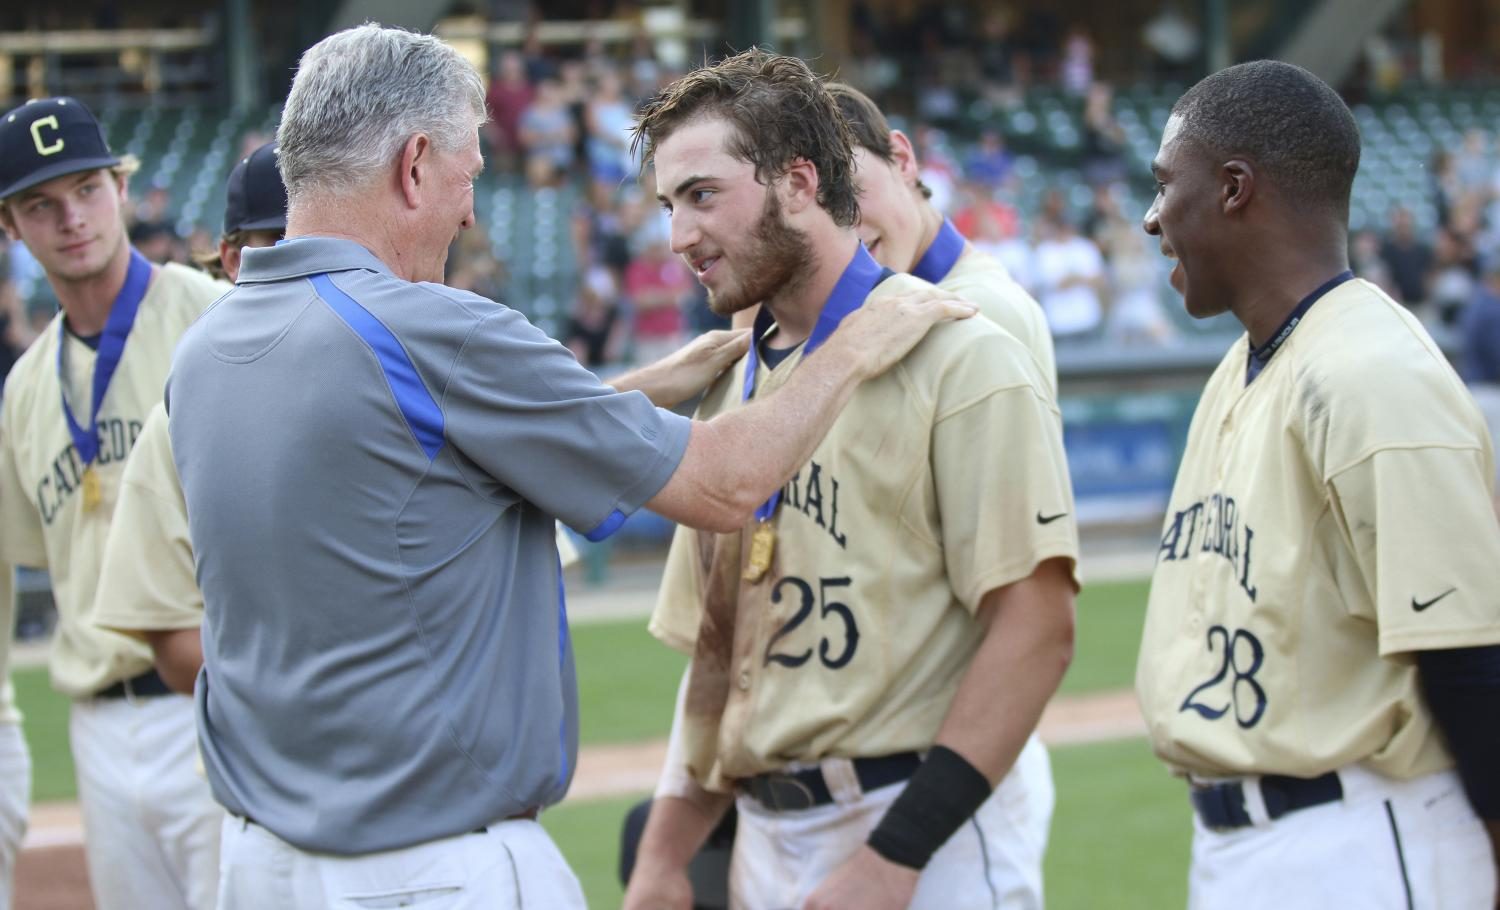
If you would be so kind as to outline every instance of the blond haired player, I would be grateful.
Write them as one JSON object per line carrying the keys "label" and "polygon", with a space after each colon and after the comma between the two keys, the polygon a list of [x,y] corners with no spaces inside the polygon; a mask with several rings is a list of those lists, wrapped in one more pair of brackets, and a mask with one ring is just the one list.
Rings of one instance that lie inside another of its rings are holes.
{"label": "blond haired player", "polygon": [[980,314],[1001,326],[1027,346],[1056,397],[1057,381],[1053,342],[1042,307],[1012,277],[999,261],[971,245],[930,201],[931,191],[920,181],[919,164],[910,139],[900,130],[893,130],[875,102],[853,87],[834,82],[828,86],[849,126],[855,154],[855,180],[860,206],[859,236],[877,262],[896,271],[910,273],[979,305]]}
{"label": "blond haired player", "polygon": [[[886,377],[863,383],[801,472],[738,534],[690,534],[671,560],[651,628],[664,641],[694,655],[673,726],[674,747],[644,833],[626,907],[690,907],[686,864],[736,793],[739,819],[731,873],[731,902],[745,907],[992,907],[1027,890],[1002,872],[1010,807],[992,790],[1019,755],[1071,654],[1076,535],[1057,410],[1035,361],[1016,338],[983,320],[933,332]],[[672,220],[672,247],[689,262],[723,315],[764,300],[750,357],[707,390],[699,415],[717,415],[779,388],[817,353],[820,340],[846,312],[924,282],[882,269],[858,241],[849,134],[826,88],[799,60],[753,51],[685,76],[646,105],[639,130]],[[974,452],[998,452],[993,469],[974,471]]]}
{"label": "blond haired player", "polygon": [[1246,328],[1203,390],[1168,510],[1141,647],[1136,687],[1155,751],[1188,782],[1195,815],[1188,904],[1194,908],[1427,908],[1491,910],[1496,902],[1495,863],[1482,821],[1500,818],[1500,526],[1490,505],[1494,457],[1479,410],[1422,326],[1384,293],[1347,271],[1347,216],[1361,144],[1353,116],[1333,90],[1300,67],[1266,61],[1229,67],[1194,86],[1173,106],[1153,168],[1160,187],[1144,225],[1176,262],[1171,281],[1195,318],[1230,311]]}
{"label": "blond haired player", "polygon": [[0,116],[0,221],[11,238],[24,242],[43,267],[63,310],[12,369],[0,413],[0,557],[7,563],[48,569],[59,616],[49,661],[53,687],[73,699],[69,731],[85,828],[87,858],[96,907],[212,907],[219,812],[194,764],[196,742],[191,700],[172,693],[152,667],[151,651],[143,642],[96,628],[90,620],[106,539],[127,458],[151,408],[160,401],[173,348],[182,332],[227,286],[183,266],[153,266],[129,246],[123,221],[129,166],[111,152],[92,113],[72,98],[32,101]]}

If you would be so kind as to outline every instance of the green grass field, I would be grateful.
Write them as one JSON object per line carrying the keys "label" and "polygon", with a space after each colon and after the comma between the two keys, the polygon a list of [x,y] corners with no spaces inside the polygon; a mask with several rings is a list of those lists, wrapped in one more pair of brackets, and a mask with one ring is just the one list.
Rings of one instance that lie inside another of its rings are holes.
{"label": "green grass field", "polygon": [[[1046,869],[1050,908],[1117,908],[1124,910],[1183,906],[1190,818],[1181,785],[1172,780],[1140,739],[1052,750],[1058,799]],[[652,640],[642,619],[575,624],[573,636],[580,690],[582,738],[584,745],[639,741],[667,735],[671,708],[686,658]],[[1072,695],[1131,687],[1146,598],[1145,583],[1091,584],[1079,598],[1077,651],[1061,691]],[[566,803],[548,812],[544,821],[583,882],[592,908],[618,907],[620,889],[616,881],[619,833],[624,814],[641,796]],[[12,674],[34,765],[34,800],[72,799],[75,794],[72,764],[67,747],[66,700],[49,689],[44,668],[28,668]]]}

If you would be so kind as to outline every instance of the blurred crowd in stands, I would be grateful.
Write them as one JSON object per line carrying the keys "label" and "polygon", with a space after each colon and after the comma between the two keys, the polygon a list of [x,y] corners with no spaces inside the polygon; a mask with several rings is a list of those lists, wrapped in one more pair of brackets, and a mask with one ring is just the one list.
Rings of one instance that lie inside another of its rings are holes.
{"label": "blurred crowd in stands", "polygon": [[[1096,77],[1094,45],[1087,32],[1052,20],[1020,26],[1001,11],[961,29],[936,12],[897,27],[878,22],[855,3],[850,58],[835,76],[868,92],[912,138],[933,201],[973,243],[999,258],[1042,305],[1060,346],[1090,342],[1109,346],[1171,344],[1186,326],[1165,280],[1169,265],[1140,226],[1151,180],[1129,156],[1110,84]],[[721,324],[708,312],[701,288],[669,247],[668,225],[628,132],[638,104],[680,73],[661,59],[644,30],[634,41],[611,47],[595,42],[567,51],[542,46],[535,37],[492,55],[487,100],[491,117],[483,137],[489,169],[527,191],[563,190],[578,203],[571,213],[572,291],[555,331],[586,365],[603,371],[663,355],[697,332]],[[1431,193],[1441,222],[1436,231],[1419,231],[1410,213],[1397,207],[1384,231],[1362,231],[1350,238],[1354,269],[1430,320],[1471,327],[1464,336],[1487,347],[1469,358],[1500,382],[1500,171],[1492,136],[1475,129],[1461,146],[1433,160]],[[999,127],[975,128],[967,116],[976,100],[994,111],[1013,108],[1038,86],[1076,98],[1078,143],[1075,165],[1090,204],[1080,208],[1077,189],[1049,189],[1034,212],[1021,212],[1017,161]],[[25,251],[0,246],[0,367],[6,368],[56,309]],[[215,238],[202,231],[186,239],[176,232],[164,190],[137,187],[132,239],[151,259],[188,261],[195,250],[211,249]],[[449,283],[505,301],[512,261],[479,230],[461,236],[449,261]],[[1199,52],[1196,30],[1164,13],[1142,35],[1156,79],[1189,80]]]}

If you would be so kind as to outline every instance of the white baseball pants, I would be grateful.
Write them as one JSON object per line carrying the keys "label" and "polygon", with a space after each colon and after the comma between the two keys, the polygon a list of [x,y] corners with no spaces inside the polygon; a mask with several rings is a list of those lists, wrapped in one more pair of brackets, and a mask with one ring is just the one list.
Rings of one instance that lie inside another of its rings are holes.
{"label": "white baseball pants", "polygon": [[1361,910],[1493,910],[1497,904],[1495,863],[1486,831],[1468,803],[1456,772],[1441,772],[1402,783],[1355,766],[1339,771],[1344,799],[1292,812],[1270,822],[1263,804],[1247,791],[1246,804],[1254,825],[1221,833],[1205,828],[1195,814],[1189,892],[1189,910],[1309,910],[1339,907]]}
{"label": "white baseball pants", "polygon": [[19,725],[14,723],[0,723],[0,910],[11,910],[15,875],[15,863],[27,826],[31,787],[31,763],[28,749]]}
{"label": "white baseball pants", "polygon": [[230,815],[223,824],[219,906],[223,910],[329,910],[370,910],[414,906],[469,910],[587,910],[581,886],[545,830],[536,821],[517,819],[493,823],[484,831],[435,840],[407,848],[355,856],[339,856],[306,852],[284,842],[262,826]]}
{"label": "white baseball pants", "polygon": [[193,701],[184,694],[74,701],[70,714],[70,736],[85,830],[85,851],[97,910],[135,910],[146,907],[168,910],[212,910],[216,901],[220,823],[224,817],[199,769]]}
{"label": "white baseball pants", "polygon": [[[920,877],[910,908],[914,910],[1038,910],[1043,907],[1042,865],[1055,799],[1049,759],[1042,743],[1033,734],[1012,769],[991,797],[934,855]],[[897,784],[862,794],[849,760],[831,759],[819,763],[836,801],[828,805],[800,811],[772,811],[745,795],[737,799],[739,818],[731,867],[731,906],[737,910],[790,910],[801,907],[819,884],[860,848],[905,784]]]}

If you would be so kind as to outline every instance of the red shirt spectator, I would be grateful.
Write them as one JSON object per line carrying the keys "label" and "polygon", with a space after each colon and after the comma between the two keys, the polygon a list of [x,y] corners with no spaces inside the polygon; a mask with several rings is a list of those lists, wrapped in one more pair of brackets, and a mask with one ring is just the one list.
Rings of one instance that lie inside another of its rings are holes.
{"label": "red shirt spectator", "polygon": [[625,272],[625,293],[635,307],[634,331],[636,360],[640,362],[652,362],[680,347],[684,322],[680,303],[690,289],[692,279],[685,265],[672,254],[664,242],[654,241],[643,250],[642,254],[630,263]]}
{"label": "red shirt spectator", "polygon": [[507,156],[516,156],[521,150],[519,127],[521,116],[533,101],[535,90],[526,77],[524,57],[514,51],[507,51],[500,56],[486,96],[486,104],[490,118],[487,128],[492,145],[497,153]]}

